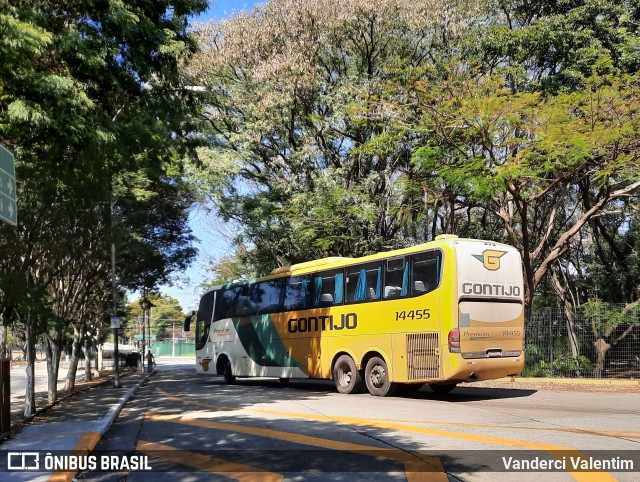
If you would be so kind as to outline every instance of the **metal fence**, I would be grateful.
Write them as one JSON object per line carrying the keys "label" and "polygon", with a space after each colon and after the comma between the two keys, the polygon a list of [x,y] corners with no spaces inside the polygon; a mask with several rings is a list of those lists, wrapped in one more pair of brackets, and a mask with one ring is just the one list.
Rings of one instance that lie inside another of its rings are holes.
{"label": "metal fence", "polygon": [[562,307],[550,307],[530,310],[526,315],[525,328],[525,368],[521,376],[540,377],[605,378],[640,378],[640,306],[607,304],[598,302],[584,305],[576,309],[566,309]]}
{"label": "metal fence", "polygon": [[152,353],[156,356],[195,356],[195,345],[193,342],[187,343],[177,343],[174,345],[170,342],[159,342],[161,343],[156,343],[151,347]]}

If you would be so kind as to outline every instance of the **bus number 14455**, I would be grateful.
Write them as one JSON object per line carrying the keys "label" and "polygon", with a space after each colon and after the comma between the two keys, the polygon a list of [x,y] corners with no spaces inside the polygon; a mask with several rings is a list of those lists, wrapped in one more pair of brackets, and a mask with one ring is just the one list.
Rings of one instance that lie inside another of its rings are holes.
{"label": "bus number 14455", "polygon": [[430,318],[430,309],[420,309],[422,310],[417,310],[403,311],[395,312],[395,321],[410,319],[411,320],[421,320]]}

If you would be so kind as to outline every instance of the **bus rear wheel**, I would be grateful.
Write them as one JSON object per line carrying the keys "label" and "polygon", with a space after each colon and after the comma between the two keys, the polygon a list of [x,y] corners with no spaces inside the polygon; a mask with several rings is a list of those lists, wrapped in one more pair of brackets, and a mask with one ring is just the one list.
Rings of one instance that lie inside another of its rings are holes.
{"label": "bus rear wheel", "polygon": [[223,367],[223,376],[225,384],[230,385],[231,385],[235,384],[236,378],[233,374],[231,364],[229,360],[226,360]]}
{"label": "bus rear wheel", "polygon": [[429,384],[429,386],[435,393],[440,394],[446,394],[452,391],[457,385],[456,383],[447,383],[445,384]]}
{"label": "bus rear wheel", "polygon": [[368,362],[365,369],[365,380],[367,388],[371,395],[378,396],[388,396],[393,395],[398,385],[390,382],[387,366],[384,360],[379,357],[373,357]]}
{"label": "bus rear wheel", "polygon": [[347,394],[360,392],[362,389],[362,378],[360,373],[357,369],[354,360],[348,355],[341,355],[336,361],[333,368],[333,379],[339,393]]}

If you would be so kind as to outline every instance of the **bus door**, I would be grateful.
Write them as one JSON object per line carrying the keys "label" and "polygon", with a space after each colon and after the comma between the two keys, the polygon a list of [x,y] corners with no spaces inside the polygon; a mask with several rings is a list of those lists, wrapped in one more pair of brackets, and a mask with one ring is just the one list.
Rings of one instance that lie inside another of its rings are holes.
{"label": "bus door", "polygon": [[216,291],[209,291],[201,298],[198,311],[196,317],[196,365],[206,372],[209,372],[213,356],[209,349],[209,341],[211,322],[213,318],[216,296]]}
{"label": "bus door", "polygon": [[462,358],[487,358],[516,357],[520,355],[523,349],[524,327],[523,281],[521,257],[515,248],[500,244],[474,241],[461,241],[456,244],[458,276],[458,322],[460,341],[460,350]]}

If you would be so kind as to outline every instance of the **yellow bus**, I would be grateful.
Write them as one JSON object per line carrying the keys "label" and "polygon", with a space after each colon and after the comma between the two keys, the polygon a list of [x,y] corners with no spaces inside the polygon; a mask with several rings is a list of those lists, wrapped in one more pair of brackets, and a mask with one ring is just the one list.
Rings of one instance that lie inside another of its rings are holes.
{"label": "yellow bus", "polygon": [[[236,377],[276,377],[285,382],[292,378],[331,379],[340,393],[355,393],[367,389],[374,396],[388,396],[401,386],[404,390],[418,389],[426,383],[437,393],[449,393],[458,383],[492,379],[519,374],[524,365],[524,317],[522,264],[519,252],[511,246],[489,241],[462,239],[452,235],[440,235],[433,242],[359,258],[325,258],[275,270],[269,277],[215,287],[202,296],[196,316],[196,369],[198,374],[221,375],[227,384],[235,383]],[[185,319],[185,329],[189,330],[192,316]]]}

